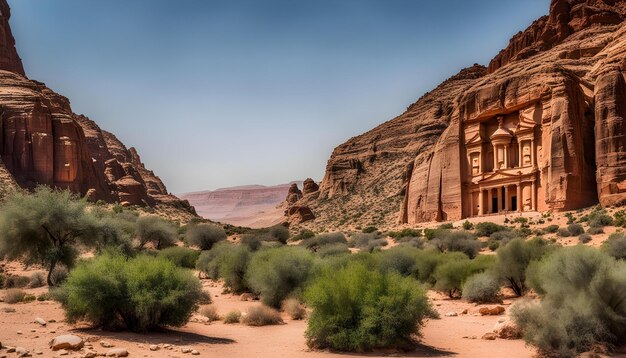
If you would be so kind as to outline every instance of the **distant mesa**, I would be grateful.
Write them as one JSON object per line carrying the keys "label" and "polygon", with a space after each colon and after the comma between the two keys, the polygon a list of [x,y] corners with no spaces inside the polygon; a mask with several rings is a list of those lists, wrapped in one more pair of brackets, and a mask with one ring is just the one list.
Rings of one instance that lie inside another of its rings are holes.
{"label": "distant mesa", "polygon": [[288,205],[286,199],[289,195],[292,200],[298,201],[303,195],[299,188],[303,186],[303,181],[295,181],[290,183],[273,186],[251,185],[226,188],[209,191],[181,194],[181,198],[188,200],[197,210],[202,217],[227,224],[256,228],[267,227],[285,222],[285,210]]}

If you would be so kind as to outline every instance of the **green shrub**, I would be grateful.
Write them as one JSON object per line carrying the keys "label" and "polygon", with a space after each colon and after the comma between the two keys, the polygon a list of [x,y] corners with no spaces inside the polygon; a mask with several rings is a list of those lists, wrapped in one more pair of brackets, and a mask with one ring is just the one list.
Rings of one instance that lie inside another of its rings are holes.
{"label": "green shrub", "polygon": [[4,297],[4,302],[8,304],[12,304],[19,303],[23,301],[26,295],[26,292],[20,289],[13,288],[6,290]]}
{"label": "green shrub", "polygon": [[247,325],[252,326],[261,326],[282,324],[283,322],[279,312],[272,308],[262,305],[258,305],[249,308],[245,316],[243,316],[242,322]]}
{"label": "green shrub", "polygon": [[23,260],[28,264],[40,264],[45,266],[48,270],[47,284],[51,286],[55,283],[50,280],[50,274],[59,263],[71,268],[75,264],[79,248],[92,248],[97,246],[98,230],[98,223],[94,216],[87,210],[88,204],[86,200],[80,199],[68,191],[55,191],[46,187],[38,187],[33,194],[17,191],[8,196],[0,208],[0,256],[4,255],[11,260]]}
{"label": "green shrub", "polygon": [[613,225],[613,218],[605,213],[601,212],[591,216],[589,220],[589,226],[592,227],[603,227]]}
{"label": "green shrub", "polygon": [[400,245],[398,246],[411,247],[420,249],[425,246],[425,241],[423,238],[417,237],[401,237],[403,238],[396,239],[396,242]]}
{"label": "green shrub", "polygon": [[439,225],[439,229],[447,230],[451,230],[455,228],[454,227],[452,223],[446,223]]}
{"label": "green shrub", "polygon": [[559,250],[541,262],[533,274],[538,287],[537,291],[542,293],[543,299],[536,303],[528,302],[516,305],[513,309],[513,318],[523,333],[523,337],[526,342],[537,347],[545,356],[574,357],[599,345],[611,347],[623,343],[626,336],[626,290],[626,264],[618,262],[596,249],[580,245]]}
{"label": "green shrub", "polygon": [[506,243],[511,240],[517,238],[518,236],[516,232],[511,230],[505,230],[501,231],[497,231],[490,235],[490,240],[501,241],[505,243]]}
{"label": "green shrub", "polygon": [[143,249],[147,243],[151,243],[155,249],[160,250],[175,245],[178,240],[178,232],[176,227],[169,222],[157,216],[151,215],[149,216],[145,216],[138,219],[136,224],[137,226],[136,230],[139,241],[138,249]]}
{"label": "green shrub", "polygon": [[292,247],[280,247],[282,248],[269,249],[263,250],[254,255],[251,260],[245,277],[248,284],[252,291],[260,295],[262,303],[272,307],[279,308],[282,301],[287,297],[298,293],[304,286],[309,277],[313,264],[313,259],[310,253],[302,248]]}
{"label": "green shrub", "polygon": [[242,246],[246,246],[247,247],[252,251],[256,251],[260,249],[263,245],[263,242],[259,236],[251,234],[252,235],[245,235],[241,238],[240,243]]}
{"label": "green shrub", "polygon": [[614,217],[614,225],[620,227],[624,227],[626,224],[626,211],[622,210],[618,210],[620,211],[615,212]]}
{"label": "green shrub", "polygon": [[567,229],[569,228],[559,228],[557,234],[560,237],[568,237],[572,236],[571,232]]}
{"label": "green shrub", "polygon": [[417,229],[406,228],[396,232],[392,231],[388,232],[387,235],[395,239],[398,239],[408,237],[418,237],[422,236],[422,231],[419,229]]}
{"label": "green shrub", "polygon": [[416,257],[418,254],[419,250],[412,248],[398,246],[379,253],[377,255],[379,269],[383,272],[395,272],[405,277],[408,276],[413,276],[417,278],[417,264]]}
{"label": "green shrub", "polygon": [[325,245],[321,247],[317,250],[317,254],[320,258],[324,258],[328,257],[333,256],[348,254],[351,252],[347,244],[337,243],[339,244],[333,244]]}
{"label": "green shrub", "polygon": [[38,298],[34,295],[30,294],[26,294],[22,300],[23,303],[26,303],[35,301]]}
{"label": "green shrub", "polygon": [[602,246],[602,250],[609,255],[617,259],[626,260],[626,237],[623,233],[619,232],[620,233],[615,233],[610,235],[608,240],[604,242]]}
{"label": "green shrub", "polygon": [[291,238],[291,241],[298,241],[305,240],[311,238],[315,236],[315,234],[313,231],[306,229],[302,229],[298,234]]}
{"label": "green shrub", "polygon": [[379,348],[398,346],[411,339],[412,335],[418,335],[424,318],[431,310],[424,291],[416,281],[410,278],[404,278],[396,273],[383,273],[369,268],[361,263],[353,262],[339,270],[326,269],[306,292],[306,301],[313,310],[308,322],[308,327],[305,334],[309,347],[318,349],[328,348],[344,351],[363,351]]}
{"label": "green shrub", "polygon": [[63,293],[62,305],[65,310],[68,321],[86,320],[99,327],[108,328],[124,328],[134,331],[143,331],[163,326],[181,326],[185,324],[196,309],[203,295],[199,281],[187,270],[179,268],[165,258],[157,258],[143,255],[132,259],[127,259],[121,256],[106,254],[82,263],[72,271],[62,287]]}
{"label": "green shrub", "polygon": [[483,272],[494,265],[495,259],[491,256],[481,256],[473,260],[467,258],[461,259],[449,260],[437,267],[434,273],[436,281],[434,289],[446,293],[451,298],[456,298],[461,297],[462,292],[462,288],[468,278],[477,273]]}
{"label": "green shrub", "polygon": [[527,291],[526,281],[526,272],[531,262],[538,260],[551,251],[552,247],[545,240],[539,239],[534,239],[529,241],[525,241],[521,239],[514,239],[506,245],[498,249],[497,254],[497,259],[495,268],[500,277],[507,282],[509,287],[513,290],[516,295],[521,296]]}
{"label": "green shrub", "polygon": [[589,234],[585,233],[580,235],[579,238],[580,243],[585,244],[591,241],[592,240],[592,236]]}
{"label": "green shrub", "polygon": [[474,227],[474,225],[470,222],[467,220],[463,222],[462,227],[464,230],[468,230],[468,231],[473,229]]}
{"label": "green shrub", "polygon": [[227,239],[226,233],[223,227],[217,225],[201,223],[199,224],[190,225],[185,232],[185,240],[188,245],[195,246],[203,250],[210,250],[214,244]]}
{"label": "green shrub", "polygon": [[570,234],[570,236],[576,236],[580,235],[584,233],[584,228],[579,224],[570,224],[567,229]]}
{"label": "green shrub", "polygon": [[474,275],[468,278],[463,286],[462,297],[470,302],[483,303],[493,303],[500,302],[500,282],[498,278],[491,273],[487,272],[483,272]]}
{"label": "green shrub", "polygon": [[353,236],[349,242],[349,246],[362,250],[360,251],[371,252],[377,249],[380,249],[388,244],[387,240],[376,233],[358,233]]}
{"label": "green shrub", "polygon": [[488,243],[488,248],[492,251],[496,251],[500,246],[500,242],[496,241],[491,241],[491,239]]}
{"label": "green shrub", "polygon": [[469,232],[463,231],[455,231],[445,230],[437,233],[431,243],[437,247],[442,252],[461,252],[472,258],[476,257],[482,246],[481,242],[477,240],[475,236]]}
{"label": "green shrub", "polygon": [[40,272],[34,272],[30,277],[28,285],[28,288],[37,288],[45,286],[46,282],[46,278],[44,274]]}
{"label": "green shrub", "polygon": [[544,230],[545,232],[550,233],[557,233],[559,229],[559,226],[557,225],[550,225],[544,228]]}
{"label": "green shrub", "polygon": [[232,324],[239,323],[241,319],[242,315],[240,311],[238,310],[233,310],[229,312],[228,312],[224,318],[224,323],[227,324]]}
{"label": "green shrub", "polygon": [[601,227],[590,227],[587,231],[588,234],[592,235],[596,235],[603,234],[604,232],[603,228]]}
{"label": "green shrub", "polygon": [[200,251],[194,250],[188,248],[176,246],[164,249],[159,252],[158,256],[162,257],[170,261],[176,265],[180,267],[192,269],[196,267],[196,262],[200,255]]}
{"label": "green shrub", "polygon": [[248,287],[245,276],[252,253],[248,247],[241,245],[235,245],[227,242],[223,242],[214,246],[212,250],[203,252],[198,259],[195,267],[213,280],[220,278],[224,279],[224,287],[235,293],[240,293],[246,291]]}
{"label": "green shrub", "polygon": [[288,242],[290,235],[288,228],[282,225],[278,225],[271,227],[268,232],[270,237],[274,238],[277,241],[283,244],[285,244]]}
{"label": "green shrub", "polygon": [[203,316],[207,318],[209,322],[212,322],[220,320],[221,318],[217,312],[217,310],[215,306],[211,305],[204,307],[200,309],[199,313]]}
{"label": "green shrub", "polygon": [[306,311],[298,299],[294,298],[289,298],[284,301],[282,305],[282,310],[290,316],[294,320],[303,320],[306,316]]}
{"label": "green shrub", "polygon": [[475,225],[475,234],[479,237],[488,237],[495,232],[507,230],[507,228],[503,226],[490,222],[482,222]]}
{"label": "green shrub", "polygon": [[4,282],[4,288],[25,288],[29,285],[30,281],[30,278],[25,276],[13,275],[9,275],[5,277]]}
{"label": "green shrub", "polygon": [[327,234],[322,234],[303,240],[300,245],[316,253],[321,247],[328,245],[341,244],[347,244],[348,242],[344,235],[341,233],[329,233]]}
{"label": "green shrub", "polygon": [[362,232],[367,234],[372,233],[376,233],[378,232],[378,228],[374,226],[368,226],[363,229]]}

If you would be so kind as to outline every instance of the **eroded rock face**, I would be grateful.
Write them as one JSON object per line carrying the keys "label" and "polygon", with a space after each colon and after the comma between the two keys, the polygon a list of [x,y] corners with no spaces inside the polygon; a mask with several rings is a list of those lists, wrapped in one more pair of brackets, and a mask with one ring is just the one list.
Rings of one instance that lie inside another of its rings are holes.
{"label": "eroded rock face", "polygon": [[304,181],[303,185],[303,189],[302,191],[303,195],[307,195],[315,193],[319,191],[319,186],[313,179],[309,178],[308,178]]}
{"label": "eroded rock face", "polygon": [[[10,14],[6,0],[0,0],[0,161],[0,175],[3,185],[9,185],[13,182],[24,188],[31,189],[40,184],[73,191],[94,200],[125,203],[131,205],[152,206],[163,204],[180,209],[193,216],[195,212],[188,203],[168,194],[161,180],[144,166],[134,148],[128,149],[113,135],[100,129],[96,123],[85,117],[73,113],[68,99],[55,93],[43,84],[26,78],[15,45],[8,22]],[[7,172],[12,180],[7,179]]]}
{"label": "eroded rock face", "polygon": [[[599,202],[605,205],[621,204],[626,200],[626,161],[623,123],[626,112],[626,0],[553,0],[550,13],[513,38],[509,46],[496,56],[487,69],[477,66],[464,70],[419,100],[402,115],[337,147],[329,160],[318,198],[300,200],[316,211],[321,226],[345,221],[362,224],[393,224],[395,220],[406,223],[442,220],[454,220],[501,211],[538,210],[571,210]],[[338,207],[352,214],[346,218]]]}

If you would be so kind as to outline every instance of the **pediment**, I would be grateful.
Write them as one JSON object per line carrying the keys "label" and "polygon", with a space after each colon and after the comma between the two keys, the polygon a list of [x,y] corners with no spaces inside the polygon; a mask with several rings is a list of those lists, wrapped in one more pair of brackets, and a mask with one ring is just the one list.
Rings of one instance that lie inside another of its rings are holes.
{"label": "pediment", "polygon": [[481,144],[483,141],[480,135],[481,134],[477,132],[468,140],[466,140],[466,145],[470,145]]}

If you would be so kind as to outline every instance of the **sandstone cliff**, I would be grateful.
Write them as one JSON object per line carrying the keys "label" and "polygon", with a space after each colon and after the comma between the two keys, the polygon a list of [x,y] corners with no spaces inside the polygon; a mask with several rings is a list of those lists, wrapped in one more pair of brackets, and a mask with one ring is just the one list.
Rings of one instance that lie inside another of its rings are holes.
{"label": "sandstone cliff", "polygon": [[128,149],[113,135],[100,129],[96,123],[85,117],[73,113],[68,99],[55,93],[43,84],[26,78],[21,61],[15,49],[15,43],[9,24],[10,11],[6,0],[0,0],[0,155],[3,173],[0,177],[2,187],[16,183],[23,188],[31,189],[40,184],[71,190],[92,200],[103,200],[110,203],[117,202],[127,205],[150,206],[184,218],[194,216],[196,211],[187,203],[169,194],[159,178],[143,166],[134,148]]}
{"label": "sandstone cliff", "polygon": [[[533,141],[529,141],[528,156],[533,160],[525,175],[532,179],[533,187],[520,181],[519,203],[513,202],[519,209],[560,210],[572,209],[600,202],[605,205],[622,204],[626,198],[626,161],[623,123],[626,113],[626,0],[552,0],[549,15],[538,20],[511,40],[510,45],[494,58],[487,68],[475,66],[448,80],[414,104],[402,115],[339,146],[330,157],[318,197],[301,199],[302,203],[310,206],[318,218],[315,224],[326,225],[415,223],[436,220],[456,220],[487,211],[481,190],[479,199],[473,188],[480,183],[473,176],[468,149],[477,139],[480,146],[485,137],[483,127],[497,128],[496,118],[510,126],[511,133],[522,133],[526,125]],[[487,179],[494,180],[515,170],[497,170]]]}

